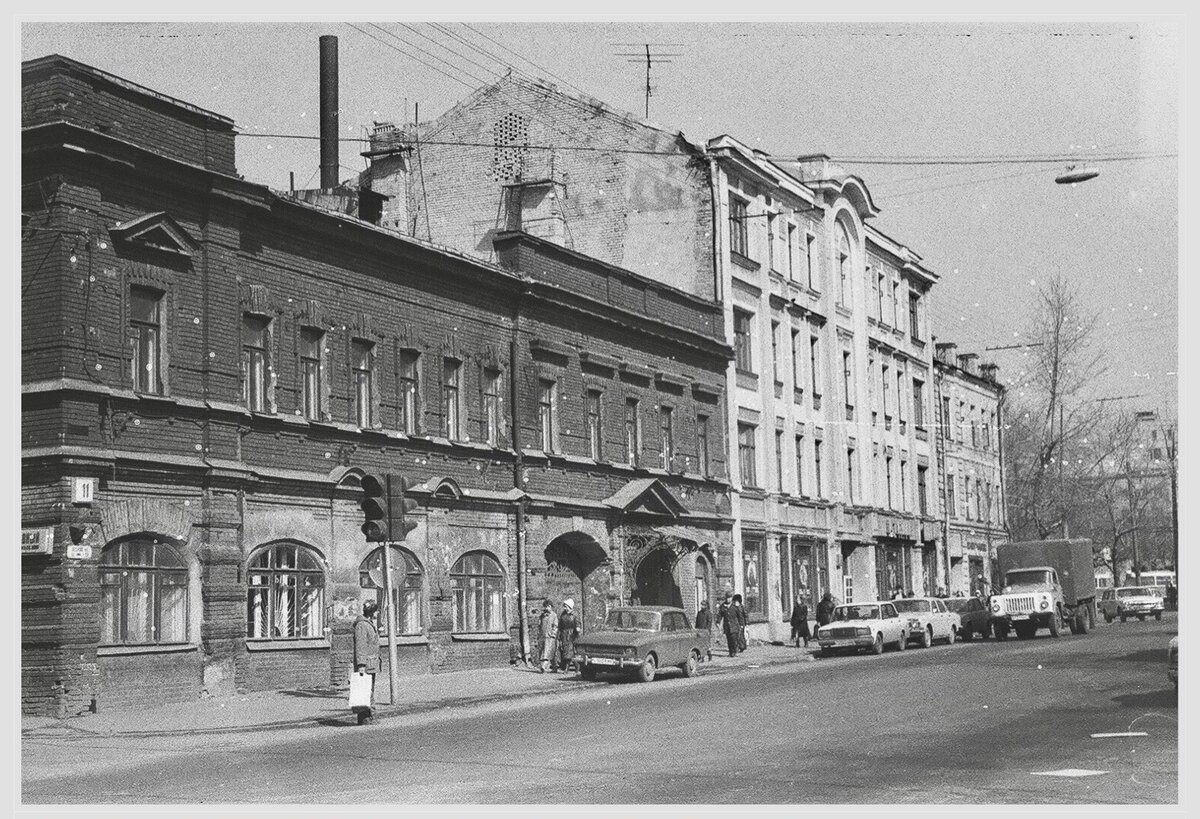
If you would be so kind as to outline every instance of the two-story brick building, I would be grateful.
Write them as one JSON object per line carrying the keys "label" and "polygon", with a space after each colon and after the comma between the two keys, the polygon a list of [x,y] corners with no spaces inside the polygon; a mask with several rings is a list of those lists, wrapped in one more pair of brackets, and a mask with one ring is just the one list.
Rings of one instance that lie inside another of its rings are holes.
{"label": "two-story brick building", "polygon": [[[382,593],[363,585],[381,553],[359,533],[362,475],[395,472],[412,482],[419,526],[395,550],[394,615],[402,674],[507,663],[530,650],[528,609],[544,595],[576,598],[588,628],[619,600],[697,605],[697,599],[736,579],[724,435],[725,370],[731,356],[718,304],[515,229],[490,233],[486,260],[413,238],[380,223],[378,189],[282,195],[237,176],[231,120],[57,55],[24,63],[22,106],[22,680],[25,711],[57,713],[196,697],[201,691],[326,686],[344,681],[350,650],[349,627],[363,599]],[[682,257],[676,279],[695,279]]]}

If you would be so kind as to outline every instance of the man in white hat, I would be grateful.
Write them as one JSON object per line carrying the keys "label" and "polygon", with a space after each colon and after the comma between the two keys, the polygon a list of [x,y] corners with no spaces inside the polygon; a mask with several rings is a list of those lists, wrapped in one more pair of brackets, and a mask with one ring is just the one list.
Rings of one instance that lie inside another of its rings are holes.
{"label": "man in white hat", "polygon": [[564,672],[568,671],[573,664],[574,646],[576,637],[580,634],[580,622],[574,611],[574,600],[569,598],[563,601],[563,608],[559,616],[557,640],[558,646],[558,669],[552,667],[552,671],[560,670]]}

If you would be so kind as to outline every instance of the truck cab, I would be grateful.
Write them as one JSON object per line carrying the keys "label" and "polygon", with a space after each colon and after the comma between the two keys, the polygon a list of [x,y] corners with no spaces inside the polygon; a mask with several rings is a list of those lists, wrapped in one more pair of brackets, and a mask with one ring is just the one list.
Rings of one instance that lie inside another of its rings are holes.
{"label": "truck cab", "polygon": [[1056,568],[1049,566],[1032,566],[1009,570],[1004,577],[1003,593],[993,594],[989,602],[992,614],[993,632],[996,639],[1005,640],[1010,628],[1016,631],[1019,638],[1026,639],[1033,636],[1040,627],[1047,627],[1052,637],[1057,637],[1064,624],[1065,608],[1063,589]]}

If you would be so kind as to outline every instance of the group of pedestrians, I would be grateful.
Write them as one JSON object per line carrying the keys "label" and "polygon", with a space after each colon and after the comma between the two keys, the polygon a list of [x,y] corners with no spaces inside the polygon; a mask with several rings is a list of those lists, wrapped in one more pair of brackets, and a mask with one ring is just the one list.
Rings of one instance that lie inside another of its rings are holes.
{"label": "group of pedestrians", "polygon": [[556,614],[553,601],[549,598],[545,598],[539,620],[540,634],[539,673],[552,673],[565,672],[574,668],[573,656],[575,642],[581,631],[579,618],[574,611],[574,601],[570,598],[564,600],[561,612]]}

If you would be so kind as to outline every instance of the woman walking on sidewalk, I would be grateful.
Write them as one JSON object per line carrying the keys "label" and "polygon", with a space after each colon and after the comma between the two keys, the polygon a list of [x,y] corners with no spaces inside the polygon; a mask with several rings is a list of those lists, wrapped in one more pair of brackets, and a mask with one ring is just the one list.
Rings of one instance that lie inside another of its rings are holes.
{"label": "woman walking on sidewalk", "polygon": [[355,672],[365,672],[370,678],[370,694],[367,705],[355,707],[358,725],[369,724],[373,721],[372,705],[373,701],[375,676],[380,670],[379,633],[373,620],[379,605],[373,601],[368,601],[363,605],[361,615],[356,619],[354,627],[354,649],[353,664]]}
{"label": "woman walking on sidewalk", "polygon": [[568,597],[563,604],[563,609],[558,618],[558,632],[557,636],[558,648],[558,662],[559,670],[565,672],[573,665],[574,647],[575,641],[581,630],[578,617],[574,613],[574,600]]}
{"label": "woman walking on sidewalk", "polygon": [[554,662],[557,646],[558,618],[554,611],[554,603],[549,597],[543,600],[543,609],[539,617],[540,637],[540,672],[545,674]]}

